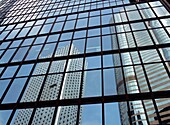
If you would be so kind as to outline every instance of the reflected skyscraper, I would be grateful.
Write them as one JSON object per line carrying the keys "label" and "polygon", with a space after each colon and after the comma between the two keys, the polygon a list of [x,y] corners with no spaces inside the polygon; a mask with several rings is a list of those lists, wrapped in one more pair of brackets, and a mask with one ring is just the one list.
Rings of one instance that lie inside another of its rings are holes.
{"label": "reflected skyscraper", "polygon": [[[165,69],[170,70],[169,64],[162,65],[164,64],[158,63],[154,64],[150,64],[150,62],[156,62],[161,60],[159,55],[161,55],[164,60],[168,60],[170,53],[168,48],[164,49],[158,49],[160,50],[153,49],[141,51],[127,52],[119,54],[121,55],[115,54],[113,58],[115,66],[124,65],[124,67],[115,69],[115,73],[117,85],[117,90],[118,94],[125,94],[126,92],[129,94],[146,92],[155,91],[162,91],[169,90],[170,86],[169,84],[170,82],[169,77]],[[138,46],[145,46],[150,45],[167,43],[169,39],[167,33],[162,29],[153,29],[156,27],[160,27],[160,23],[157,19],[152,21],[141,22],[115,26],[111,28],[111,32],[115,34],[112,38],[113,45],[113,49],[118,48],[132,48]],[[121,117],[121,121],[123,125],[131,124],[129,122],[128,107],[130,110],[130,118],[133,125],[148,125],[147,118],[150,124],[159,124],[156,115],[155,109],[153,105],[153,102],[149,100],[143,101],[130,101],[128,106],[126,102],[120,102],[119,105]],[[170,101],[165,99],[161,100],[157,99],[157,106],[160,111],[160,116],[163,124],[169,124],[170,122],[168,119],[170,119],[169,112]],[[141,10],[141,15],[145,18],[149,18],[153,16],[149,9]],[[111,20],[112,23],[115,20],[124,20],[124,18],[120,13],[120,15]],[[167,11],[163,8],[158,12],[164,15],[168,15]],[[134,12],[128,15],[129,17],[134,18],[139,16]],[[133,33],[124,33],[130,29],[130,27],[133,31]],[[146,8],[145,5],[140,5],[141,8]],[[139,64],[136,66],[128,66],[128,65]],[[146,27],[151,30],[145,31]],[[143,66],[140,64],[142,63],[146,64]],[[166,21],[163,23],[166,25]],[[146,79],[145,72],[147,76]]]}
{"label": "reflected skyscraper", "polygon": [[[52,62],[52,63],[49,73],[59,73],[57,74],[52,74],[47,76],[40,99],[40,101],[52,100],[56,100],[58,98],[61,85],[63,77],[64,77],[63,83],[62,86],[63,86],[60,95],[59,99],[72,99],[79,98],[80,88],[81,82],[81,78],[82,72],[77,72],[67,73],[66,72],[65,77],[62,72],[64,69],[63,69],[66,64],[66,60],[62,60],[60,61],[56,61]],[[68,119],[70,125],[75,125],[77,120],[77,114],[78,106],[66,106],[64,107],[60,107],[59,106],[58,111],[56,116],[55,125],[64,125],[68,124]],[[40,93],[40,89],[43,83],[44,77],[45,76],[40,76],[36,77],[32,77],[24,94],[21,100],[21,102],[25,102],[36,101],[36,99],[39,93]],[[52,118],[54,111],[54,107],[50,107],[50,108],[41,109],[41,108],[37,109],[32,123],[33,125],[42,124],[50,125],[52,120]],[[19,111],[15,119],[14,124],[14,125],[27,124],[32,113],[31,109],[26,109],[28,110]],[[68,61],[66,71],[68,71],[81,70],[83,65],[83,60],[81,59],[72,59]],[[39,63],[41,64],[37,65],[36,69],[33,74],[35,75],[44,74],[46,68],[50,64],[46,63]],[[65,46],[60,48],[59,49],[56,53],[55,56],[62,56],[69,51],[69,46]],[[77,54],[80,52],[72,45],[70,52],[70,54]],[[80,113],[80,118],[79,123],[81,123],[81,115]],[[83,80],[82,86],[84,83],[85,84]],[[47,58],[49,57],[44,57]]]}
{"label": "reflected skyscraper", "polygon": [[119,125],[122,123],[124,125],[155,125],[169,124],[170,115],[169,111],[170,85],[170,62],[170,26],[169,22],[170,18],[170,6],[168,7],[168,0],[106,0],[70,0],[0,0],[0,99],[0,124],[5,125],[67,125]]}

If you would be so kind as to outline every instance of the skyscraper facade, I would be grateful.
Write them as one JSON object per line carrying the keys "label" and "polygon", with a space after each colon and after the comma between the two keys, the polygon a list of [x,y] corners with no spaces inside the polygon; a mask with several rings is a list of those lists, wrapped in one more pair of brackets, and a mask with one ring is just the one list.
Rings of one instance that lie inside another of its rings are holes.
{"label": "skyscraper facade", "polygon": [[[74,73],[70,73],[66,74],[64,81],[62,90],[60,98],[65,99],[78,98],[78,96],[80,89],[81,78],[81,74],[80,72],[76,72]],[[56,100],[59,92],[59,89],[61,85],[62,78],[62,74],[54,74],[48,76],[45,82],[44,88],[42,92],[42,94],[40,98],[41,101],[48,100]],[[76,120],[77,116],[76,112],[78,107],[76,106],[66,106],[68,107],[63,107],[58,109],[58,112],[56,118],[55,125],[62,125],[67,123],[67,120],[69,120],[69,124],[76,124]],[[29,83],[28,87],[26,89],[21,101],[22,102],[34,101],[40,90],[40,87],[44,78],[40,76],[41,77],[35,77],[30,80]],[[48,108],[45,110],[41,109],[37,110],[34,118],[32,124],[51,124],[52,117],[53,111],[54,113],[54,108]],[[28,124],[28,119],[24,119],[29,117],[31,115],[31,111],[29,110],[22,110],[24,111],[19,111],[15,119],[14,124],[15,125],[24,124]],[[67,68],[69,70],[73,70],[78,69],[79,71],[82,67],[82,63],[83,63],[82,59],[74,59],[69,61],[69,64]],[[66,61],[55,61],[51,66],[51,72],[60,72],[60,69],[64,68],[65,62]],[[48,63],[40,63],[40,64],[36,66],[36,69],[33,74],[43,74],[43,73],[48,65]],[[56,51],[56,56],[61,55],[69,50],[69,46],[64,46],[59,49],[57,53]],[[72,55],[73,53],[78,54],[78,50],[74,47],[73,46],[71,51]]]}
{"label": "skyscraper facade", "polygon": [[[118,66],[121,62],[125,65],[145,63],[144,67],[138,66],[132,66],[126,67],[122,70],[125,74],[124,77],[125,81],[123,81],[123,77],[121,74],[121,69],[116,69],[116,74],[117,88],[118,94],[126,93],[125,92],[124,84],[126,84],[127,93],[137,93],[146,92],[150,91],[149,88],[153,91],[161,91],[168,90],[170,86],[169,83],[169,76],[166,71],[164,67],[169,71],[170,67],[169,68],[169,63],[165,63],[163,67],[162,63],[148,65],[147,63],[152,62],[157,62],[161,58],[165,60],[169,58],[170,53],[168,48],[165,48],[158,51],[154,49],[146,50],[139,51],[138,53],[134,52],[128,52],[124,54],[118,55],[114,55],[114,64]],[[135,33],[124,33],[120,34],[116,31],[126,32],[130,26],[127,25],[123,26],[121,25],[111,28],[112,32],[117,35],[112,38],[113,42],[113,50],[115,46],[116,47],[124,48],[131,47],[135,45],[135,41],[137,42],[137,46],[142,46],[154,44],[160,44],[167,43],[169,39],[167,34],[164,30],[160,29],[155,29],[155,27],[160,27],[160,22],[157,20],[151,20],[153,21],[148,21],[130,24],[132,29]],[[145,102],[140,101],[130,102],[131,117],[132,123],[138,125],[143,125],[148,124],[146,120],[148,116],[149,124],[159,124],[157,119],[155,115],[155,110],[152,102],[146,100]],[[169,110],[167,109],[170,105],[170,101],[165,99],[163,100],[160,99],[157,104],[158,109],[160,109],[162,118],[162,124],[169,124]],[[127,109],[125,102],[120,102],[120,112],[122,116],[122,121],[121,119],[123,125],[129,124],[129,120],[127,114],[126,115]],[[154,16],[153,12],[148,9],[144,9],[140,11],[143,18],[150,18]],[[157,10],[158,15],[170,15],[164,8],[160,8],[160,11]],[[125,18],[120,14],[114,18],[115,20],[119,20],[123,21]],[[139,16],[135,11],[128,15],[132,18]],[[145,76],[144,75],[144,68],[147,75],[149,81],[149,85],[147,85]],[[139,8],[147,8],[147,4],[143,4],[136,6]],[[145,30],[138,32],[136,30],[142,29],[146,29],[146,27],[150,29],[149,32]],[[162,20],[163,24],[166,25],[168,21]],[[132,34],[135,38],[133,40]],[[125,10],[119,10],[123,12]],[[158,56],[161,55],[161,57]]]}
{"label": "skyscraper facade", "polygon": [[169,5],[167,0],[144,1],[126,0],[93,0],[75,1],[53,0],[2,0],[0,3],[0,124],[5,125],[39,125],[117,125],[121,124],[126,125],[150,125],[155,124],[160,125],[169,124],[169,97],[170,93],[169,78],[170,77],[169,68],[170,27],[169,23],[170,13]]}

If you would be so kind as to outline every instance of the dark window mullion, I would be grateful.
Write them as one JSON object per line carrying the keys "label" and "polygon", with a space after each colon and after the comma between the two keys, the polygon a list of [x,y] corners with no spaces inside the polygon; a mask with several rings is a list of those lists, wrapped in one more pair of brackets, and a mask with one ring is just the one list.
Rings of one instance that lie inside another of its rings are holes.
{"label": "dark window mullion", "polygon": [[[152,94],[152,89],[150,84],[149,79],[147,75],[146,70],[143,63],[142,57],[139,51],[136,39],[135,40],[134,32],[132,32],[132,35],[136,46],[138,50],[137,50],[139,57],[139,58],[141,62],[142,67],[144,74],[144,75],[146,79],[149,90],[151,93],[152,97],[154,97],[153,92]],[[160,125],[162,124],[162,122],[159,115],[157,108],[156,103],[154,103],[154,99],[152,99],[154,105],[155,111],[156,109],[156,113],[158,117],[158,121]],[[133,31],[131,25],[130,26],[130,30]],[[129,19],[127,13],[126,14],[128,21]]]}

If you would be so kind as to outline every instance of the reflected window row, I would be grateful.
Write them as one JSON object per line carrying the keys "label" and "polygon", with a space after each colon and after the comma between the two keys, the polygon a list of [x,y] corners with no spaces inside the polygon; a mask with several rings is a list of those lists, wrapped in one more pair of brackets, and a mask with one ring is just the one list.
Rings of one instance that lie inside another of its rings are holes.
{"label": "reflected window row", "polygon": [[[25,23],[20,23],[16,25],[15,24],[6,26],[2,26],[0,27],[1,35],[1,40],[7,37],[7,39],[17,37],[15,38],[40,34],[40,35],[51,32],[59,32],[62,30],[70,30],[82,28],[85,28],[85,25],[83,25],[85,22],[89,24],[89,27],[93,26],[93,24],[90,20],[92,18],[84,18],[76,20],[72,20],[66,21],[64,24],[63,20],[70,18],[69,19],[77,15],[73,15],[67,17],[65,16],[57,18],[58,21],[54,21],[57,19],[53,18],[50,18],[46,20],[45,19],[41,20],[33,21]],[[118,21],[116,26],[114,23],[113,26],[109,26],[102,27],[102,33],[103,35],[107,34],[111,34],[127,32],[138,31],[142,30],[151,29],[154,31],[158,30],[162,30],[164,29],[160,29],[163,27],[166,32],[169,32],[169,23],[168,23],[170,19],[169,18],[163,19],[157,20],[153,19],[148,21],[140,21],[135,23],[123,24],[120,25]],[[81,32],[82,37],[85,37],[87,32],[86,33],[87,30],[83,30],[83,29],[79,31],[74,31],[80,35]],[[105,21],[102,18],[104,15],[101,17],[102,21],[103,25],[108,24],[108,22],[109,22],[110,25],[112,23],[110,21]],[[88,33],[88,36],[93,36],[100,35],[101,35],[100,31],[98,31],[98,34],[95,32],[94,35],[92,33],[91,35]],[[93,30],[93,33],[95,30],[101,30],[97,28],[88,29],[88,30],[89,31]],[[79,38],[75,33],[75,37],[73,38]],[[94,26],[98,26],[101,25],[100,22],[98,25],[94,25]],[[81,14],[85,16],[87,15]],[[113,23],[116,21],[112,21]],[[99,18],[100,18],[100,17],[96,17]],[[75,25],[70,25],[73,24]]]}
{"label": "reflected window row", "polygon": [[[61,3],[63,2],[58,3],[54,3],[50,4],[49,2],[46,4],[42,5],[38,4],[38,6],[30,5],[30,3],[26,4],[28,5],[23,6],[23,3],[21,7],[22,7],[23,8],[19,8],[20,6],[17,5],[16,10],[15,8],[13,12],[12,9],[13,11],[12,7],[8,13],[7,12],[7,17],[15,16],[20,15],[27,14],[36,13],[34,12],[48,11],[57,9],[62,8],[60,9],[69,8],[71,9],[72,8],[74,9],[75,7],[75,9],[79,7],[93,6],[95,5],[100,6],[102,4],[109,4],[107,3],[111,4],[116,2],[116,1],[104,1],[103,2],[99,1],[94,3],[95,2],[91,3],[89,3],[83,4],[85,3],[78,4],[78,1],[74,2],[74,4],[71,0],[71,3],[69,0],[69,4],[66,0],[65,2]],[[30,8],[26,10],[25,8]],[[117,1],[118,2],[119,2],[121,1]],[[93,9],[92,7],[91,9]],[[65,6],[64,4],[65,3]],[[28,6],[30,7],[27,7]]]}
{"label": "reflected window row", "polygon": [[[47,6],[48,7],[42,6],[41,8],[41,6],[37,8],[33,8],[31,9],[30,7],[29,12],[27,9],[27,12],[24,8],[25,12],[24,10],[21,14],[21,12],[20,13],[16,11],[21,11],[21,10],[14,11],[13,13],[11,12],[6,16],[9,17],[23,14],[30,13],[30,9],[31,10],[34,12],[38,11],[37,12],[39,11],[37,10],[41,11],[44,11],[47,7],[51,10],[52,7],[54,9],[54,5],[53,7],[49,5],[49,7]],[[124,12],[125,10],[128,11],[137,10],[136,6],[135,5],[131,5],[129,6],[125,6],[125,8],[121,7],[117,8],[114,9],[114,13],[119,12]],[[144,9],[144,11],[148,12],[146,11],[150,12],[149,8],[151,7],[149,5],[145,3],[146,4],[137,4],[137,7],[140,9]],[[161,3],[157,1],[158,2],[152,3],[154,2],[150,2],[150,5],[153,7],[161,6],[160,7],[163,5]],[[57,7],[55,9],[57,8],[58,10],[60,7],[60,5],[57,5]],[[112,2],[109,2],[110,5]],[[79,5],[82,6],[86,6],[84,5]],[[64,8],[62,7],[61,7],[62,9]],[[95,2],[94,5],[96,4]],[[104,2],[106,2],[105,0]],[[91,9],[93,9],[92,7]],[[103,2],[102,3],[103,5]]]}
{"label": "reflected window row", "polygon": [[[86,53],[98,52],[105,51],[122,49],[126,48],[130,48],[146,46],[153,46],[157,44],[164,44],[169,43],[169,37],[168,35],[163,28],[158,28],[160,29],[155,29],[147,31],[147,30],[132,32],[121,33],[113,35],[97,36],[92,36],[89,38],[80,39],[82,38],[75,38],[78,37],[86,37],[86,32],[90,35],[100,35],[100,29],[93,29],[86,31],[78,31],[74,33],[74,38],[72,32],[64,33],[59,36],[59,34],[49,35],[49,37],[45,36],[37,37],[36,39],[34,38],[28,38],[24,40],[19,40],[3,42],[0,46],[0,55],[1,59],[0,62],[3,63],[14,62],[18,62],[23,60],[36,60],[37,58],[41,59],[61,56],[74,55]],[[164,48],[163,51],[158,53],[164,53],[167,61],[169,57],[169,55],[168,57],[169,49]],[[106,28],[102,28],[103,34],[109,32],[110,34],[110,27]],[[116,29],[120,30],[120,27],[116,26],[118,27],[112,29]],[[74,40],[71,40],[73,36]],[[57,39],[59,38],[60,40]],[[74,51],[71,50],[73,49]]]}
{"label": "reflected window row", "polygon": [[[84,0],[80,1],[68,1],[60,0],[62,1],[54,0],[48,1],[42,0],[44,1],[38,1],[40,2],[34,1],[25,1],[21,3],[18,3],[18,1],[15,3],[14,4],[13,8],[10,9],[11,11],[24,8],[29,8],[31,9],[33,7],[37,7],[38,4],[38,6],[42,5],[46,6],[47,5],[51,6],[58,7],[60,8],[61,6],[61,8],[66,7],[73,6],[81,4],[85,4],[89,3],[88,4],[92,2],[96,2],[97,3],[101,1],[97,0],[88,0],[82,1]],[[115,1],[114,2],[117,0],[110,0],[110,2],[111,2]],[[107,1],[102,1],[105,2]]]}
{"label": "reflected window row", "polygon": [[[88,53],[98,52],[114,50],[122,49],[127,48],[132,48],[136,47],[136,45],[139,47],[151,45],[154,45],[156,40],[153,42],[149,36],[148,34],[145,35],[145,38],[141,39],[142,37],[137,36],[141,34],[141,33],[148,33],[146,32],[134,32],[136,36],[135,37],[135,38],[141,40],[136,42],[135,40],[130,42],[127,40],[125,38],[126,42],[121,42],[122,38],[122,37],[126,37],[126,35],[130,36],[130,34],[132,38],[131,41],[133,39],[132,35],[135,35],[130,33],[128,34],[119,34],[118,36],[112,35],[103,36],[102,39],[99,37],[95,37],[84,39],[80,39],[69,41],[65,41],[61,42],[53,41],[52,40],[50,44],[50,39],[55,40],[52,38],[56,38],[59,36],[57,35],[52,35],[47,38],[46,36],[38,37],[36,39],[32,38],[29,38],[22,41],[23,40],[18,40],[11,42],[5,42],[1,44],[0,49],[0,55],[1,59],[0,62],[2,63],[15,62],[19,62],[23,60],[33,60],[47,58],[63,56],[74,55]],[[160,51],[156,56],[160,53],[163,53],[164,57],[166,57],[165,61],[169,59],[169,48],[165,48],[161,50]],[[161,44],[168,43],[169,39],[167,35],[164,39],[162,39],[161,43],[157,42],[156,44]],[[61,39],[64,38],[62,39],[69,38],[65,36],[70,35],[71,34],[62,34]],[[154,50],[145,50],[149,52],[154,51],[155,51],[154,54],[158,53]],[[148,35],[148,39],[146,39],[146,35]],[[140,53],[142,54],[142,50]],[[163,36],[165,36],[164,33]]]}
{"label": "reflected window row", "polygon": [[[161,98],[163,99],[155,99],[141,100],[125,102],[106,103],[102,104],[101,103],[97,104],[79,105],[62,106],[54,107],[28,108],[30,109],[17,109],[16,111],[10,110],[2,110],[1,109],[0,114],[3,118],[1,122],[4,124],[10,123],[10,125],[25,124],[31,123],[33,124],[37,124],[48,125],[52,124],[54,118],[54,124],[75,124],[77,123],[82,125],[93,124],[102,125],[103,122],[106,125],[117,125],[134,123],[147,124],[168,124],[169,122],[169,113],[167,109],[168,105],[163,104],[166,103],[170,104],[169,103],[169,101],[165,98]],[[7,120],[12,116],[12,120]],[[55,109],[57,109],[57,111],[55,114]],[[34,120],[29,120],[32,118]],[[32,111],[34,110],[35,112]]]}
{"label": "reflected window row", "polygon": [[[45,20],[39,20],[36,22],[32,21],[34,22],[23,23],[16,25],[9,25],[8,27],[4,26],[1,26],[0,28],[1,32],[2,32],[0,36],[0,40],[7,39],[22,38],[27,36],[31,37],[29,36],[41,35],[49,33],[55,33],[63,31],[69,31],[74,29],[78,30],[81,28],[92,27],[96,26],[105,25],[105,24],[101,24],[100,20],[97,25],[95,22],[90,19],[92,18],[84,18],[86,19],[73,20],[64,22],[60,22],[44,24],[44,22]],[[143,22],[132,23],[128,24],[120,25],[106,27],[102,27],[102,33],[103,35],[108,34],[117,34],[122,32],[126,32],[128,34],[133,34],[130,32],[134,31],[143,30],[139,32],[144,32],[148,36],[153,34],[153,33],[156,34],[159,32],[161,32],[161,34],[157,36],[165,35],[164,38],[168,35],[169,35],[170,30],[168,22],[169,21],[169,17],[168,19],[154,20],[147,21]],[[79,33],[80,34],[84,37],[87,35],[85,34],[88,33],[87,37],[101,35],[100,28],[91,28],[93,29],[88,29],[88,31],[86,30],[75,31],[75,35]],[[50,22],[55,20],[56,19],[52,18],[48,20],[47,19],[46,22]],[[148,31],[144,31],[147,29],[151,29],[149,30],[151,33],[148,33]],[[71,32],[69,33],[62,33],[63,35],[66,34],[72,34]],[[90,34],[91,31],[95,32],[92,34]],[[105,22],[107,25],[107,21],[102,21]],[[96,20],[96,17],[94,18],[96,22]],[[112,21],[113,23],[116,21]],[[101,18],[97,17],[98,18],[100,19]],[[86,25],[86,26],[84,25],[85,23]],[[168,38],[167,36],[166,40]],[[165,27],[166,25],[166,29]]]}
{"label": "reflected window row", "polygon": [[[16,66],[11,66],[7,67],[1,77],[0,82],[0,86],[1,90],[0,92],[2,103],[16,103],[17,101],[24,102],[33,102],[37,100],[37,99],[43,101],[47,100],[66,99],[73,99],[81,97],[81,98],[88,97],[104,96],[111,95],[115,95],[150,92],[163,91],[170,90],[169,81],[170,83],[169,74],[169,70],[167,74],[167,71],[162,63],[142,65],[131,66],[116,68],[111,68],[99,69],[82,71],[70,72],[66,72],[72,70],[76,68],[78,69],[82,69],[81,60],[76,60],[68,62],[58,61],[53,61],[49,69],[49,62],[43,63],[37,63],[34,69],[32,64],[22,65],[20,69]],[[88,67],[88,59],[87,61],[87,65],[84,66],[84,68]],[[56,73],[63,71],[64,69],[64,73]],[[170,65],[167,63],[168,70]],[[48,70],[50,74],[46,74]],[[102,95],[102,90],[105,93]],[[31,72],[33,75],[29,76]]]}
{"label": "reflected window row", "polygon": [[[54,124],[70,124],[72,125],[77,123],[83,125],[91,124],[91,123],[95,124],[102,125],[102,122],[104,119],[102,121],[102,114],[105,118],[105,124],[108,125],[111,123],[111,124],[116,125],[120,125],[120,114],[118,110],[118,103],[105,103],[103,109],[106,112],[102,113],[102,104],[98,103],[100,104],[79,105],[81,106],[75,105],[66,106],[52,107],[33,108],[27,109],[17,109],[16,111],[10,110],[8,110],[0,111],[0,115],[3,116],[2,124],[6,124],[10,122],[10,125],[24,124],[28,124],[29,122],[33,124],[49,125],[51,124],[53,119],[55,118],[55,120]],[[9,117],[11,117],[12,112],[14,112],[14,115],[11,121],[8,121]],[[32,116],[34,120],[30,121],[30,119]],[[57,113],[55,113],[55,109],[57,109]],[[33,110],[35,110],[35,113],[33,113]],[[113,116],[114,115],[113,119],[111,116]],[[90,124],[89,122],[90,120]]]}
{"label": "reflected window row", "polygon": [[[141,10],[138,10],[137,12],[137,8],[132,6],[133,7],[126,7],[126,9],[122,8],[124,7],[115,8],[113,9],[115,22],[120,22],[130,20],[137,20],[149,18],[154,18],[154,17],[158,16],[158,17],[162,16],[169,15],[169,14],[166,9],[162,6],[154,7],[152,11],[150,8],[147,8],[149,6],[141,4],[140,4],[138,5]],[[22,22],[24,18],[23,17],[27,18],[29,20],[31,19],[29,18],[34,18],[34,19],[38,17],[41,18],[43,18],[43,15],[47,16],[48,14],[52,16],[51,14],[53,14],[58,13],[57,15],[60,13],[60,14],[64,14],[62,9],[61,12],[58,9],[56,11],[52,10],[52,12],[48,11],[47,12],[43,12],[39,13],[31,14],[31,16],[26,15],[24,14],[23,16],[20,13],[20,16],[16,18],[15,16],[14,18],[10,16],[10,18],[6,19],[4,19],[4,23],[5,22],[9,24],[9,22],[21,19]],[[110,18],[110,23],[113,19],[111,18],[113,18],[112,9],[107,9],[105,10],[101,10],[101,14],[109,14],[105,16],[101,16],[103,17],[102,20],[105,17]],[[82,14],[88,16],[95,15],[93,16],[100,14],[100,11],[93,11],[95,12],[91,12],[91,14],[85,13]],[[75,15],[71,17],[72,19],[76,18],[76,15]],[[120,21],[121,17],[125,18],[123,19],[125,20]],[[141,18],[140,13],[142,13],[142,17]],[[156,13],[156,16],[155,15],[154,13]],[[68,11],[70,10],[65,10]],[[72,12],[71,10],[70,12]],[[135,14],[135,18],[134,16]],[[22,19],[20,18],[22,17]],[[95,18],[94,16],[93,18]],[[91,20],[93,20],[92,18]],[[132,9],[129,9],[130,8]],[[124,11],[125,10],[127,11]],[[127,16],[129,17],[126,17]],[[146,8],[145,7],[146,6]]]}

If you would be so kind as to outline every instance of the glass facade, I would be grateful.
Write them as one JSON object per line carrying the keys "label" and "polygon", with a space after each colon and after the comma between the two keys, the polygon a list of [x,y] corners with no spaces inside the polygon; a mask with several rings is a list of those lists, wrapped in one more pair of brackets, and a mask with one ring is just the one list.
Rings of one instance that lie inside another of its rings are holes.
{"label": "glass facade", "polygon": [[82,1],[48,0],[2,0],[0,3],[0,98],[0,125],[83,125],[163,125],[170,124],[170,62],[170,8],[167,0],[143,1],[134,2],[127,0],[86,0]]}

